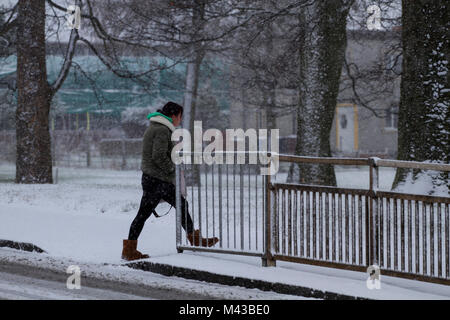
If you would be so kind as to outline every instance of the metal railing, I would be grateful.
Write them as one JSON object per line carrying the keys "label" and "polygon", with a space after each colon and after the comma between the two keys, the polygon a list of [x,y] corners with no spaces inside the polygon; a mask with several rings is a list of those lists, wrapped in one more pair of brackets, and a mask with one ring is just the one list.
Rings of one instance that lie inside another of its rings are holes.
{"label": "metal railing", "polygon": [[[189,203],[189,212],[196,230],[197,228],[204,238],[217,237],[221,240],[218,244],[211,248],[191,246],[186,236],[182,238],[181,225],[181,215],[189,213],[177,209],[177,250],[192,250],[241,254],[255,256],[262,256],[264,248],[264,234],[265,230],[264,213],[265,194],[266,184],[265,177],[255,172],[259,169],[259,165],[235,165],[217,164],[211,165],[201,164],[177,165],[177,182],[181,179],[181,172],[189,173],[187,180],[186,197]],[[177,186],[177,203],[181,204],[181,189]]]}
{"label": "metal railing", "polygon": [[271,182],[271,176],[259,176],[258,165],[177,165],[177,198],[181,200],[180,186],[181,170],[196,172],[194,182],[188,185],[187,190],[190,211],[195,225],[200,229],[203,236],[218,236],[221,240],[214,248],[192,247],[180,231],[181,212],[177,208],[177,249],[205,251],[260,256],[264,266],[276,266],[276,260],[294,262],[366,272],[368,266],[379,265],[382,274],[445,284],[450,285],[449,219],[450,197],[441,197],[379,191],[379,167],[406,168],[450,172],[450,165],[387,160],[372,158],[328,158],[275,155],[279,162],[355,166],[369,166],[369,189],[358,189]]}
{"label": "metal railing", "polygon": [[369,242],[367,229],[370,198],[368,191],[303,185],[276,184],[272,187],[274,197],[272,207],[272,214],[275,220],[273,228],[274,236],[274,246],[272,250],[275,260],[283,260],[300,262],[304,263],[310,261],[315,264],[320,264],[332,266],[339,264],[344,268],[361,269],[354,266],[366,267],[369,261],[368,248]]}

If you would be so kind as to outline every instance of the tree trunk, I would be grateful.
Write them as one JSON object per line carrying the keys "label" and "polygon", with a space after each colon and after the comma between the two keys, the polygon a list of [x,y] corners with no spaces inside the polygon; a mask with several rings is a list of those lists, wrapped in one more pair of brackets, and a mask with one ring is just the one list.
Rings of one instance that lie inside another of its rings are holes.
{"label": "tree trunk", "polygon": [[200,44],[196,41],[199,37],[204,24],[205,5],[204,0],[196,0],[195,5],[192,9],[192,29],[195,30],[191,40],[194,42],[191,46],[192,59],[188,62],[186,70],[186,85],[184,99],[184,117],[183,126],[192,132],[193,132],[193,126],[195,118],[195,111],[199,79],[200,66],[204,57],[204,51]]}
{"label": "tree trunk", "polygon": [[[301,79],[300,96],[297,112],[297,140],[295,154],[303,156],[331,157],[330,135],[338,94],[340,77],[344,59],[346,44],[346,22],[349,9],[353,1],[340,1],[328,0],[326,1],[315,1],[311,6],[306,8],[300,15],[300,27],[303,33],[300,46],[300,75]],[[289,171],[288,182],[298,183],[319,184],[334,186],[337,184],[333,166],[328,165],[292,164]]]}
{"label": "tree trunk", "polygon": [[[276,97],[277,79],[275,78],[268,72],[265,76],[263,82],[263,103],[266,109],[266,129],[273,129],[277,128],[276,121],[276,116],[275,112],[277,102]],[[270,24],[267,27],[265,47],[267,55],[271,56],[275,56],[274,49],[274,42],[275,40],[273,26],[274,25]],[[267,5],[271,8],[269,2]]]}
{"label": "tree trunk", "polygon": [[45,0],[20,0],[18,4],[18,18],[19,24],[18,28],[17,61],[17,77],[18,99],[16,118],[17,151],[16,160],[16,183],[52,183],[51,139],[49,129],[49,115],[51,95],[49,85],[47,81],[45,39]]}
{"label": "tree trunk", "polygon": [[[195,118],[197,97],[199,77],[200,66],[202,58],[200,59],[195,59],[195,61],[188,63],[187,67],[187,71],[186,90],[184,100],[184,114],[183,127],[191,132],[191,146],[194,146],[194,124]],[[190,170],[185,173],[185,177],[187,185],[197,185],[200,180],[200,174],[199,170],[197,166],[193,166]]]}
{"label": "tree trunk", "polygon": [[[191,9],[193,10],[192,17],[192,22],[193,28],[196,32],[193,38],[194,44],[192,44],[192,53],[193,57],[191,61],[188,62],[186,72],[186,86],[184,98],[184,114],[183,127],[187,129],[191,132],[191,146],[194,146],[194,137],[193,133],[197,102],[200,68],[202,62],[205,54],[204,50],[201,45],[195,40],[199,37],[204,24],[205,4],[204,0],[196,0],[196,5]],[[198,184],[200,180],[200,174],[198,166],[193,166],[191,171],[186,172],[185,180],[187,184],[191,185]]]}
{"label": "tree trunk", "polygon": [[193,131],[197,104],[200,66],[203,60],[204,54],[201,52],[194,52],[195,57],[194,61],[188,63],[187,70],[186,91],[185,96],[185,100],[184,105],[186,114],[185,121],[185,127],[189,129],[192,133]]}
{"label": "tree trunk", "polygon": [[274,111],[276,104],[276,93],[274,88],[270,88],[266,88],[262,90],[263,102],[262,104],[265,110],[266,122],[266,124],[265,128],[268,129],[275,129],[277,128],[276,123],[276,119],[277,119],[276,115]]}
{"label": "tree trunk", "polygon": [[[421,0],[413,1],[403,0],[402,17],[402,31],[403,65],[399,114],[398,137],[398,160],[450,163],[450,120],[448,90],[449,92],[449,77],[448,66],[450,45],[449,40],[449,29],[450,23],[448,19],[449,2],[436,0],[430,1]],[[422,192],[435,193],[438,189],[448,194],[450,187],[449,173],[401,169],[398,169],[393,184],[393,188],[399,191],[406,186],[410,186],[419,180],[427,184],[427,190],[418,190]]]}

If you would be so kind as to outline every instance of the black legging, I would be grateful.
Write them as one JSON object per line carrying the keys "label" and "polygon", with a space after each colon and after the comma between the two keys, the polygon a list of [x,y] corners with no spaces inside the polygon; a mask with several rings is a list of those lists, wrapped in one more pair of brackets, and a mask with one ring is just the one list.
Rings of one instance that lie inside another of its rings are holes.
{"label": "black legging", "polygon": [[[137,240],[144,226],[146,220],[149,218],[161,199],[167,202],[174,207],[176,207],[176,193],[174,184],[168,183],[156,178],[143,174],[142,177],[142,182],[143,194],[138,212],[130,227],[128,239],[131,240]],[[181,197],[182,216],[181,223],[182,226],[188,234],[194,232],[192,218],[189,213],[187,201],[184,197]]]}

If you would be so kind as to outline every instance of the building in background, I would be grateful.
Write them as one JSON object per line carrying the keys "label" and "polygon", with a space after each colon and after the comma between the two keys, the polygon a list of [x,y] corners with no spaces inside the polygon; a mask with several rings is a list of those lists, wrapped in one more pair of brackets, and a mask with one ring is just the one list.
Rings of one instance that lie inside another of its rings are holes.
{"label": "building in background", "polygon": [[[400,33],[394,30],[390,31],[370,31],[357,30],[348,32],[348,42],[346,52],[346,58],[350,73],[344,65],[341,78],[340,90],[330,137],[330,143],[333,155],[349,157],[361,157],[376,156],[384,158],[396,158],[397,148],[397,131],[398,107],[400,99],[400,88],[401,56],[399,52],[400,46]],[[264,110],[248,108],[238,101],[231,103],[231,126],[246,128],[265,128],[267,121]],[[276,120],[276,126],[280,131],[280,151],[284,153],[294,153],[295,149],[296,129],[296,112],[294,108],[285,107],[285,111],[280,112]],[[280,104],[293,105],[298,101],[298,90],[291,88],[277,88],[276,99]]]}

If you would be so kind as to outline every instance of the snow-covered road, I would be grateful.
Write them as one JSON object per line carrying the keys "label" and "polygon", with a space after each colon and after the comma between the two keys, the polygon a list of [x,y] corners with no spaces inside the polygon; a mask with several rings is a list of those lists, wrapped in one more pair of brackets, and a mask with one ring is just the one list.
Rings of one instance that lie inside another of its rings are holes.
{"label": "snow-covered road", "polygon": [[[122,265],[84,263],[68,259],[60,259],[44,254],[25,252],[7,248],[0,248],[0,299],[62,299],[66,300],[79,299],[87,300],[96,299],[109,300],[122,299],[195,300],[214,299],[275,300],[309,300],[310,298],[281,294],[236,286],[223,285],[174,277],[169,277],[154,273],[131,269]],[[68,265],[77,265],[81,271],[81,289],[67,289],[67,280],[71,274],[66,274]]]}
{"label": "snow-covered road", "polygon": [[[119,292],[109,289],[92,288],[84,286],[79,289],[68,289],[64,278],[54,279],[54,276],[50,276],[44,272],[40,272],[33,268],[29,267],[27,271],[27,275],[17,274],[15,268],[9,268],[6,272],[3,264],[0,268],[0,299],[15,300],[45,300],[49,299],[54,300],[95,300],[99,299],[116,300],[128,300],[151,299],[151,297],[143,297],[136,295]],[[42,279],[45,275],[46,279]]]}
{"label": "snow-covered road", "polygon": [[[43,300],[47,299],[56,300],[130,300],[153,299],[178,300],[179,299],[213,299],[218,297],[210,294],[205,289],[204,294],[180,290],[174,287],[170,287],[162,288],[156,285],[151,285],[114,279],[109,279],[101,273],[91,274],[87,275],[82,272],[81,276],[80,289],[71,289],[67,288],[67,280],[72,275],[50,268],[44,268],[31,264],[26,264],[8,261],[0,259],[0,299],[19,299]],[[214,290],[217,285],[210,285],[210,290]],[[3,253],[5,249],[0,249]],[[203,286],[208,286],[208,284],[203,284]],[[22,253],[26,256],[28,253]]]}

